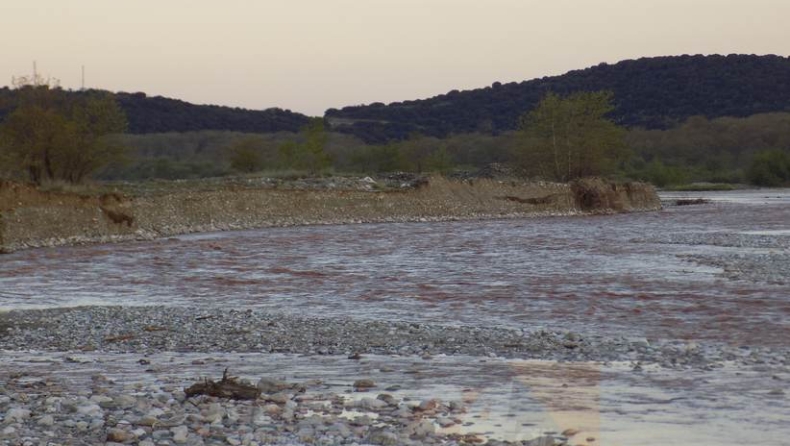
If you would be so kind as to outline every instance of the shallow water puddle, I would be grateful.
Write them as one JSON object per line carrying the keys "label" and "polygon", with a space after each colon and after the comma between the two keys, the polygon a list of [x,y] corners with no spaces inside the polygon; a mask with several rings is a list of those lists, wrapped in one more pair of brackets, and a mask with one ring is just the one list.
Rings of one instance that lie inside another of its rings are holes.
{"label": "shallow water puddle", "polygon": [[[446,433],[473,433],[504,440],[525,440],[551,433],[572,435],[571,444],[620,445],[721,445],[764,444],[782,444],[790,435],[790,398],[780,392],[790,375],[789,369],[750,369],[732,366],[709,372],[692,370],[676,371],[650,367],[635,373],[631,364],[563,363],[548,361],[518,361],[464,357],[439,357],[429,360],[402,357],[366,356],[359,362],[344,357],[253,354],[158,354],[144,357],[151,364],[141,364],[142,355],[133,354],[83,354],[2,352],[0,365],[9,376],[18,376],[15,386],[25,384],[31,394],[36,391],[35,381],[57,383],[46,388],[47,393],[75,394],[89,391],[93,375],[100,374],[114,381],[116,387],[143,392],[172,391],[189,385],[202,377],[219,378],[226,367],[231,374],[254,381],[263,376],[283,378],[289,382],[324,381],[322,386],[307,388],[307,398],[314,394],[317,402],[334,392],[346,399],[374,398],[381,393],[387,393],[409,405],[428,399],[463,402],[467,412],[460,414],[447,414],[447,418],[458,418],[460,423],[442,430]],[[367,392],[353,392],[352,381],[362,378],[374,379],[376,387]],[[367,416],[375,421],[377,414],[356,408],[343,410],[346,417]]]}

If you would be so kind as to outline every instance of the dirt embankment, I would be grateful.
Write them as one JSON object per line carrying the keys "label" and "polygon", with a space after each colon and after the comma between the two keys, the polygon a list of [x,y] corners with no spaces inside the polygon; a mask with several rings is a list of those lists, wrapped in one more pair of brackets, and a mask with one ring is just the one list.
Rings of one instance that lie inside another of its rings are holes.
{"label": "dirt embankment", "polygon": [[42,191],[19,183],[0,182],[0,252],[9,252],[23,248],[152,238],[186,233],[292,225],[447,220],[641,211],[661,209],[660,202],[652,186],[640,183],[615,184],[596,179],[585,179],[570,184],[536,183],[482,179],[464,182],[433,177],[427,184],[401,189],[293,189],[278,187],[220,187],[210,190],[180,190],[131,196],[118,193],[95,195]]}

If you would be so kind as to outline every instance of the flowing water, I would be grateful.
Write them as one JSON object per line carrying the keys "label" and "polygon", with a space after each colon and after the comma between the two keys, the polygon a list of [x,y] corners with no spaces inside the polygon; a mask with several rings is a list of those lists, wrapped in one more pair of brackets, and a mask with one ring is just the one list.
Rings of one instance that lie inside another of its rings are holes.
{"label": "flowing water", "polygon": [[708,339],[747,344],[773,344],[790,338],[790,282],[767,265],[747,280],[728,277],[715,259],[737,257],[773,260],[787,264],[790,242],[790,195],[787,191],[714,193],[715,201],[708,205],[669,207],[661,212],[606,216],[454,222],[295,227],[192,235],[151,242],[30,250],[0,257],[0,307],[13,308],[89,305],[160,305],[252,307],[305,315],[395,319],[533,328],[546,327],[609,335],[623,334],[653,338]]}
{"label": "flowing water", "polygon": [[[668,206],[664,211],[629,215],[457,222],[295,227],[184,236],[151,242],[30,250],[0,257],[0,306],[5,309],[86,305],[157,305],[245,307],[311,316],[398,320],[572,330],[583,333],[720,342],[736,346],[787,347],[790,332],[790,198],[790,190],[667,194],[665,199],[706,197],[710,203],[696,206]],[[627,364],[562,363],[450,357],[414,365],[414,359],[373,357],[353,365],[342,358],[307,358],[220,354],[217,369],[229,365],[241,375],[257,376],[269,370],[291,378],[344,377],[367,373],[381,382],[400,384],[414,396],[439,394],[471,399],[470,419],[494,438],[521,439],[572,426],[597,439],[588,444],[625,445],[698,444],[786,444],[790,435],[790,399],[778,390],[790,379],[788,368],[749,368],[730,366],[713,371],[647,369],[635,374]],[[132,356],[117,355],[107,362],[97,354],[84,362],[122,380],[142,380]],[[153,361],[171,365],[160,370],[160,379],[204,372],[189,369],[194,355],[179,354]],[[0,365],[47,371],[26,353],[4,353]],[[381,363],[396,369],[422,368],[422,374],[374,375]],[[48,373],[81,375],[79,364],[72,371],[51,369]]]}

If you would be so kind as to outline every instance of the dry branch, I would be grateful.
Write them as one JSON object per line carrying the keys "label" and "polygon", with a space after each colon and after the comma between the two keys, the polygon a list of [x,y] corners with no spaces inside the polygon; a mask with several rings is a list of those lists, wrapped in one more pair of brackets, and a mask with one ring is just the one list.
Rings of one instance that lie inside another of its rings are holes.
{"label": "dry branch", "polygon": [[225,368],[221,381],[217,382],[207,379],[202,382],[196,383],[184,390],[187,397],[191,397],[197,395],[203,395],[240,400],[255,400],[260,396],[261,392],[256,386],[239,382],[237,377],[232,377],[228,376],[228,370]]}

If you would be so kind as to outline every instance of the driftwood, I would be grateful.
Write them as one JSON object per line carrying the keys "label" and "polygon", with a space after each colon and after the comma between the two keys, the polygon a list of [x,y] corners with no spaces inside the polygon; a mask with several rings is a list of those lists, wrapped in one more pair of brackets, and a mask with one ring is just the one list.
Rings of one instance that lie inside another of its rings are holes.
{"label": "driftwood", "polygon": [[203,395],[240,400],[255,400],[260,396],[261,392],[256,386],[239,382],[237,377],[232,377],[228,376],[228,370],[225,368],[221,381],[217,382],[207,379],[202,382],[196,383],[184,390],[187,397],[191,397],[197,395]]}

